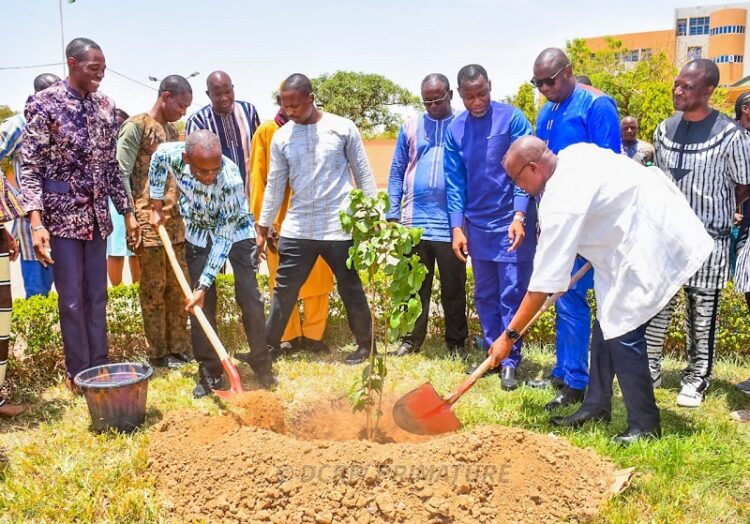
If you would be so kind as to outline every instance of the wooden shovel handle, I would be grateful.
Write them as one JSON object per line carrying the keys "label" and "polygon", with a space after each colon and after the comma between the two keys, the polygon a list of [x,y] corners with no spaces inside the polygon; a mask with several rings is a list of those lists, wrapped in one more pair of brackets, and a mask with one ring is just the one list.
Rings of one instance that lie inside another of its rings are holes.
{"label": "wooden shovel handle", "polygon": [[[193,298],[192,290],[180,266],[168,235],[163,225],[158,225],[158,233],[168,257],[171,266],[181,288],[186,298],[191,299]],[[220,360],[229,360],[228,353],[209,322],[203,311],[199,306],[194,306],[193,313],[198,320],[203,330],[217,354]]]}
{"label": "wooden shovel handle", "polygon": [[[467,378],[467,379],[457,387],[447,400],[448,404],[453,404],[467,391],[489,370],[491,358],[487,357]],[[523,336],[545,311],[546,312],[565,292],[559,292],[548,296],[542,306],[527,324],[518,334]],[[579,280],[583,277],[588,270],[592,267],[590,262],[586,262],[572,277],[568,289],[569,289]]]}

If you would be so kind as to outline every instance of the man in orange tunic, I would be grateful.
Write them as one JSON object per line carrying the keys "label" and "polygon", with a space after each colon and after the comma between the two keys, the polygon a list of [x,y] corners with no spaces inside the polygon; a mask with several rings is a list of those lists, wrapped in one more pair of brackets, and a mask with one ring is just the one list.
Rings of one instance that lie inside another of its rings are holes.
{"label": "man in orange tunic", "polygon": [[[305,349],[317,352],[327,351],[328,347],[322,340],[326,324],[329,306],[329,295],[333,288],[333,274],[327,263],[319,257],[308,278],[300,290],[299,297],[304,303],[304,321],[300,317],[299,307],[293,310],[283,335],[280,347],[281,353],[285,353]],[[288,120],[280,108],[274,119],[264,123],[256,129],[252,140],[250,160],[250,210],[256,220],[261,213],[268,173],[271,161],[271,141],[274,134]],[[289,205],[291,190],[287,187],[285,198],[277,215],[273,225],[266,254],[270,277],[269,281],[271,290],[275,285],[275,277],[279,262],[279,255],[275,245],[270,239],[276,239]]]}

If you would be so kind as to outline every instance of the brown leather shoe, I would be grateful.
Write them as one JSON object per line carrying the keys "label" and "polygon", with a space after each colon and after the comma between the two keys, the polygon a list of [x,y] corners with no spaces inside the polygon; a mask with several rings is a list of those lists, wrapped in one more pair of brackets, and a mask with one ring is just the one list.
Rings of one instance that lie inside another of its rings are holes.
{"label": "brown leather shoe", "polygon": [[72,378],[66,376],[65,381],[65,385],[74,395],[79,396],[83,395],[83,393],[80,387],[76,385]]}
{"label": "brown leather shoe", "polygon": [[29,406],[25,404],[12,404],[8,402],[3,402],[5,403],[0,404],[0,417],[6,417],[8,418],[17,416],[26,412],[29,408]]}

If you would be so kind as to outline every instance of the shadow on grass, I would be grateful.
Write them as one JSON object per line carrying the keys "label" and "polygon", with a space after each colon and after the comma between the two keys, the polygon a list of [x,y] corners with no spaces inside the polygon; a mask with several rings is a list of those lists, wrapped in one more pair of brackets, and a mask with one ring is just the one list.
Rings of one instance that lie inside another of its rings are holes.
{"label": "shadow on grass", "polygon": [[21,430],[33,429],[44,423],[52,423],[60,420],[65,414],[66,409],[72,406],[76,401],[72,396],[64,398],[55,398],[49,401],[39,400],[30,402],[31,409],[26,413],[12,419],[6,419],[0,426],[0,433],[8,433]]}

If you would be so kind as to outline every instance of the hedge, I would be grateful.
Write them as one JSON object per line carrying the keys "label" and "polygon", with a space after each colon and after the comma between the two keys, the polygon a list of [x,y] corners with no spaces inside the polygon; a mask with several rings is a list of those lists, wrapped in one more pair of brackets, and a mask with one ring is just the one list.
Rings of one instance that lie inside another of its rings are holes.
{"label": "hedge", "polygon": [[[11,345],[13,356],[9,362],[8,387],[31,390],[46,386],[63,376],[64,368],[56,295],[52,294],[48,297],[39,296],[14,300],[11,330]],[[138,285],[110,287],[107,314],[110,354],[113,360],[146,359],[147,355],[138,296]],[[750,356],[750,325],[746,303],[742,295],[734,292],[731,284],[722,292],[716,343],[718,355]],[[233,275],[219,275],[218,286],[219,335],[229,350],[239,348],[246,343],[240,320],[239,310],[234,302]],[[665,345],[669,352],[683,352],[685,345],[685,309],[682,293]],[[339,335],[347,336],[344,306],[335,290],[331,297],[328,338],[338,339]],[[526,341],[547,344],[554,343],[554,313],[552,309],[543,315],[526,336]],[[433,336],[440,338],[444,324],[440,302],[439,280],[436,275],[433,284],[433,303],[431,307],[430,330]],[[472,335],[481,333],[473,296],[474,278],[469,268],[467,283],[467,311]],[[268,306],[270,301],[267,276],[259,276],[259,286]],[[381,319],[386,306],[384,299],[372,305],[373,312]]]}

